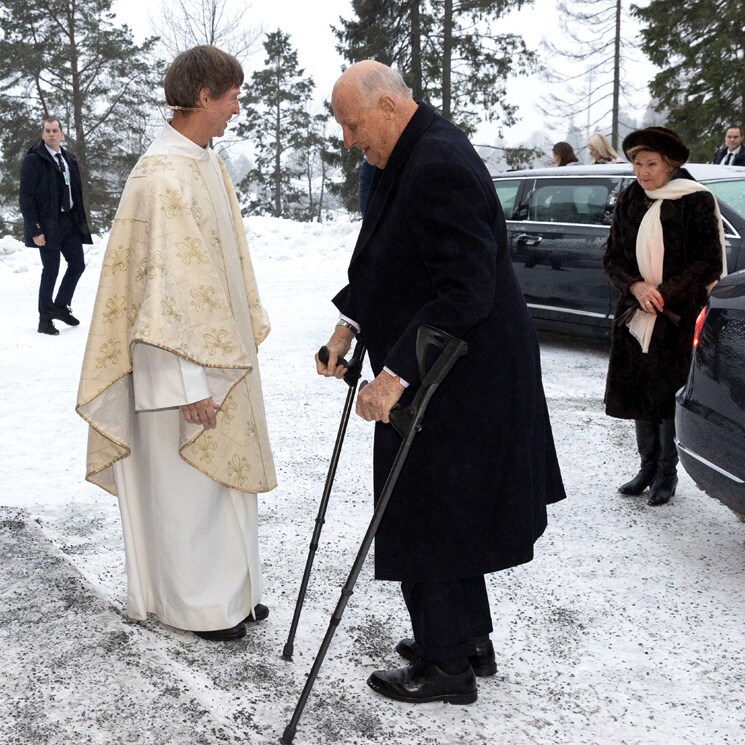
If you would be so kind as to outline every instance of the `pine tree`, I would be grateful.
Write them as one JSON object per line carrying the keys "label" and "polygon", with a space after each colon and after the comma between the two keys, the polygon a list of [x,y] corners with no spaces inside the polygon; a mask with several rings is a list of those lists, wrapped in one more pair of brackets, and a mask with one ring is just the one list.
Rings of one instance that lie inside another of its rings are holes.
{"label": "pine tree", "polygon": [[642,49],[661,70],[650,83],[650,90],[659,101],[660,108],[667,111],[667,125],[676,130],[691,147],[693,160],[710,161],[717,146],[721,146],[726,128],[732,125],[741,126],[745,121],[745,31],[742,2],[738,0],[678,0],[674,4],[663,0],[653,0],[645,7],[634,6],[633,12],[646,26],[642,32]]}
{"label": "pine tree", "polygon": [[548,50],[551,55],[567,63],[563,70],[553,64],[546,69],[546,80],[558,91],[548,95],[544,112],[549,119],[565,121],[578,117],[586,119],[586,137],[609,123],[610,139],[616,150],[621,140],[620,133],[625,124],[620,117],[622,101],[632,92],[632,86],[625,82],[624,63],[635,45],[623,35],[628,21],[628,0],[565,0],[558,3],[559,24],[562,32],[560,45],[549,41]]}
{"label": "pine tree", "polygon": [[480,119],[510,125],[516,121],[516,106],[507,101],[505,84],[510,77],[528,72],[535,67],[536,58],[518,35],[497,33],[494,24],[509,11],[521,8],[528,0],[428,0],[354,0],[352,7],[358,19],[341,20],[341,26],[334,30],[339,41],[338,50],[352,62],[372,58],[397,67],[412,89],[415,99],[425,98],[445,115],[467,130],[472,130]]}
{"label": "pine tree", "polygon": [[329,182],[328,187],[329,192],[339,199],[341,203],[348,212],[360,212],[360,191],[359,187],[360,169],[362,161],[362,154],[355,148],[347,149],[344,145],[342,138],[337,136],[331,135],[328,140],[329,146],[325,154],[327,161],[341,176]]}
{"label": "pine tree", "polygon": [[89,211],[93,229],[106,226],[113,215],[126,176],[145,147],[145,137],[161,72],[161,66],[147,61],[156,39],[147,40],[142,46],[135,45],[128,27],[115,25],[110,0],[51,0],[41,5],[19,0],[0,0],[0,15],[3,31],[0,47],[0,139],[3,149],[1,194],[7,206],[16,203],[20,164],[27,148],[40,138],[42,118],[47,115],[59,116],[66,135],[66,144],[77,156],[81,171],[84,199]]}
{"label": "pine tree", "polygon": [[[517,107],[507,100],[506,83],[509,78],[534,70],[537,56],[526,47],[520,36],[494,32],[494,26],[507,12],[518,9],[531,0],[462,0],[456,3],[451,0],[353,0],[352,9],[356,18],[340,20],[340,26],[333,29],[338,40],[337,50],[351,62],[374,59],[397,68],[411,89],[415,100],[426,100],[470,134],[481,119],[509,126],[517,120]],[[343,196],[346,205],[354,205],[361,155],[342,155],[344,182],[334,186]]]}
{"label": "pine tree", "polygon": [[303,173],[306,187],[305,194],[307,207],[306,212],[308,220],[322,221],[325,202],[325,197],[329,184],[329,178],[335,163],[335,159],[331,154],[337,145],[335,138],[326,134],[329,122],[329,112],[314,114],[310,119],[308,130],[300,140],[296,156],[296,160]]}
{"label": "pine tree", "polygon": [[374,59],[384,64],[397,67],[412,90],[415,99],[420,100],[423,96],[422,53],[422,22],[428,30],[432,24],[430,15],[426,14],[422,20],[421,0],[353,0],[352,9],[356,17],[352,19],[340,19],[340,26],[333,29],[338,40],[337,50],[351,62]]}
{"label": "pine tree", "polygon": [[312,77],[303,77],[305,71],[298,67],[297,53],[290,43],[290,36],[278,30],[266,35],[264,69],[253,73],[241,102],[245,112],[245,123],[238,127],[238,134],[252,142],[256,150],[256,165],[238,187],[241,192],[247,194],[248,208],[260,214],[270,214],[277,217],[288,216],[307,216],[307,205],[302,205],[302,193],[298,185],[305,175],[297,157],[307,144],[305,139],[312,123],[308,107],[314,84]]}

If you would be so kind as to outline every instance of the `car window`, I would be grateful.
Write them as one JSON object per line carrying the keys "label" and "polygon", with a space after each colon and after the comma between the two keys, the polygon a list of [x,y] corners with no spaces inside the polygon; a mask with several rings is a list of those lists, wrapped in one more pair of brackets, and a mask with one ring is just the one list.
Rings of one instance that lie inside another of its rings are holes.
{"label": "car window", "polygon": [[745,179],[738,180],[711,182],[707,182],[706,186],[716,195],[719,200],[723,202],[745,220]]}
{"label": "car window", "polygon": [[498,197],[503,209],[506,219],[511,219],[515,207],[515,203],[521,180],[515,179],[496,179],[494,183]]}
{"label": "car window", "polygon": [[534,221],[547,222],[594,224],[605,225],[611,187],[611,181],[594,181],[594,183],[587,183],[577,179],[567,179],[566,181],[544,180],[535,182],[535,187],[530,196],[527,206],[527,218]]}

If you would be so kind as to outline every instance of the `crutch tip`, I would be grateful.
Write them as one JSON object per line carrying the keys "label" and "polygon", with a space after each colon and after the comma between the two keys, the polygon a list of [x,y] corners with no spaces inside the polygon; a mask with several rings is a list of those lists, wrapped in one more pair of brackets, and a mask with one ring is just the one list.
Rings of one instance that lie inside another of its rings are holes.
{"label": "crutch tip", "polygon": [[293,662],[293,653],[294,649],[293,645],[288,643],[285,646],[282,653],[282,660]]}
{"label": "crutch tip", "polygon": [[280,740],[281,745],[291,745],[294,739],[295,733],[295,728],[290,725],[288,725],[283,734]]}

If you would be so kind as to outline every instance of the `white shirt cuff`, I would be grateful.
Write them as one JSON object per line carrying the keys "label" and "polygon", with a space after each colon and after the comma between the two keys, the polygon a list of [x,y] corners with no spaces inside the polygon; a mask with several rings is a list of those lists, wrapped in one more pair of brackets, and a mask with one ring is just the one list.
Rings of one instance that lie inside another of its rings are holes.
{"label": "white shirt cuff", "polygon": [[354,320],[348,317],[343,314],[340,314],[340,318],[348,323],[352,324],[358,333],[360,332],[360,325]]}
{"label": "white shirt cuff", "polygon": [[383,370],[389,374],[393,377],[398,377],[400,384],[405,388],[409,388],[409,383],[405,380],[399,376],[388,367],[384,366]]}

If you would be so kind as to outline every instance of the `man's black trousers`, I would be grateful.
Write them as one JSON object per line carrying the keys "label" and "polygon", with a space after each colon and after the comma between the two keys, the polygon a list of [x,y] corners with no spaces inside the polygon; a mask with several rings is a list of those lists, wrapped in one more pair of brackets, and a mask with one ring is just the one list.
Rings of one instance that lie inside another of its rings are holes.
{"label": "man's black trousers", "polygon": [[419,657],[433,662],[456,660],[475,654],[474,640],[488,635],[493,631],[489,602],[483,575],[469,578],[434,582],[401,582],[401,588],[411,619],[415,642],[415,651]]}
{"label": "man's black trousers", "polygon": [[[70,306],[76,286],[85,268],[84,254],[80,234],[72,211],[60,215],[60,243],[58,247],[44,246],[39,248],[43,268],[39,290],[38,307],[40,320],[53,320],[54,305],[61,307]],[[53,294],[60,268],[60,256],[64,257],[68,266],[53,302]]]}

